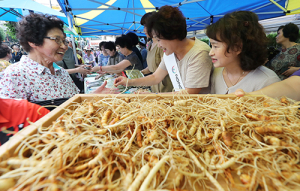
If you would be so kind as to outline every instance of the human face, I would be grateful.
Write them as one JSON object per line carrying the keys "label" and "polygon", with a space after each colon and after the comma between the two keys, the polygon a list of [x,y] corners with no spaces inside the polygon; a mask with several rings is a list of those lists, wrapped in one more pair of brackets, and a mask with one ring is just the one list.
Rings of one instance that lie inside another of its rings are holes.
{"label": "human face", "polygon": [[120,50],[120,52],[124,55],[126,55],[127,51],[127,49],[125,47],[123,48],[118,45],[118,46],[115,47]]}
{"label": "human face", "polygon": [[282,30],[284,29],[280,29],[277,34],[276,39],[276,43],[281,44],[284,42],[289,41],[289,39],[285,37],[284,38],[283,31]]}
{"label": "human face", "polygon": [[148,38],[150,38],[149,34],[147,32],[147,27],[145,25],[143,31],[147,37]]}
{"label": "human face", "polygon": [[111,55],[111,57],[115,55],[115,51],[113,49],[112,51],[108,49],[105,49],[105,50],[110,57]]}
{"label": "human face", "polygon": [[104,47],[103,45],[101,48],[101,50],[103,55],[105,56],[109,55],[108,54],[105,48]]}
{"label": "human face", "polygon": [[14,47],[13,45],[13,49],[15,52],[19,52],[20,48],[19,50],[19,46],[15,45]]}
{"label": "human face", "polygon": [[72,43],[73,42],[69,41],[68,45],[71,49],[72,47]]}
{"label": "human face", "polygon": [[91,53],[91,50],[87,50],[86,52],[89,57]]}
{"label": "human face", "polygon": [[42,46],[38,46],[34,48],[37,50],[37,54],[41,57],[51,62],[55,62],[60,61],[63,59],[64,53],[65,53],[67,49],[67,45],[64,44],[65,39],[65,35],[64,34],[61,30],[57,28],[53,28],[48,31],[46,35],[48,37],[60,38],[62,41],[59,45],[55,40],[47,39],[49,38],[44,38],[44,41]]}
{"label": "human face", "polygon": [[240,61],[239,60],[238,54],[241,52],[237,51],[234,51],[230,50],[228,54],[227,50],[227,46],[224,42],[220,42],[212,39],[210,39],[210,44],[211,42],[212,47],[209,53],[210,57],[211,56],[214,67],[226,67],[235,64],[239,64]]}
{"label": "human face", "polygon": [[158,47],[161,48],[166,55],[170,55],[170,54],[174,53],[174,47],[177,47],[175,40],[171,40],[161,39],[156,36],[157,35],[152,35],[154,36],[152,37],[156,39],[158,43]]}

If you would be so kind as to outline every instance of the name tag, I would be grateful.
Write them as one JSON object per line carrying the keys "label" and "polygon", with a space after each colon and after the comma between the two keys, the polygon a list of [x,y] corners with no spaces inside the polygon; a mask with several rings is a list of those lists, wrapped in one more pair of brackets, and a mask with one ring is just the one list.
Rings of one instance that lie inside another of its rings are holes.
{"label": "name tag", "polygon": [[173,86],[175,91],[179,91],[185,88],[182,81],[177,64],[174,53],[172,53],[172,54],[168,56],[165,53],[163,56],[164,61],[167,69]]}

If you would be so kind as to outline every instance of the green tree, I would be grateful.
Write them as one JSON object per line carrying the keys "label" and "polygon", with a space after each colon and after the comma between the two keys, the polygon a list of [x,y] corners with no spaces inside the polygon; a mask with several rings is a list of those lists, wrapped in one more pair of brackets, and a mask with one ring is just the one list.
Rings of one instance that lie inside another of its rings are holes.
{"label": "green tree", "polygon": [[3,29],[0,27],[0,42],[2,42],[5,38],[6,35]]}
{"label": "green tree", "polygon": [[209,38],[205,37],[207,38],[205,38],[198,39],[208,44],[209,46]]}
{"label": "green tree", "polygon": [[15,22],[7,21],[5,25],[7,28],[6,32],[9,37],[10,35],[10,37],[13,41],[17,41],[16,34],[16,29],[17,23]]}
{"label": "green tree", "polygon": [[266,46],[271,47],[276,47],[279,45],[276,43],[276,39],[277,33],[275,32],[273,32],[267,35],[268,41],[268,45]]}

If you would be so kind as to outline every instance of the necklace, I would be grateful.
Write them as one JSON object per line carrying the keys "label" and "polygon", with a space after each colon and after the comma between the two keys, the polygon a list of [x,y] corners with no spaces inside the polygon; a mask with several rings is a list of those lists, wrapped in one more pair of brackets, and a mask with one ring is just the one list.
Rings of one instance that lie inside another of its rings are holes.
{"label": "necklace", "polygon": [[[231,85],[234,86],[237,84],[244,75],[245,74],[244,70],[243,72],[235,83],[232,83],[232,82],[229,77],[228,74],[228,72],[225,68],[227,76],[227,77]],[[228,87],[227,90],[228,92]]]}

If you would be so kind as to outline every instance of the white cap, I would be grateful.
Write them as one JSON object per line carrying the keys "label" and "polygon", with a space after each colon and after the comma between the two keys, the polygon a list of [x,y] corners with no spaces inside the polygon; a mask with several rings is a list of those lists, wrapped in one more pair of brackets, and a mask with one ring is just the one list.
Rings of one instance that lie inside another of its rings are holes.
{"label": "white cap", "polygon": [[140,42],[143,44],[147,44],[146,43],[144,38],[140,38]]}

